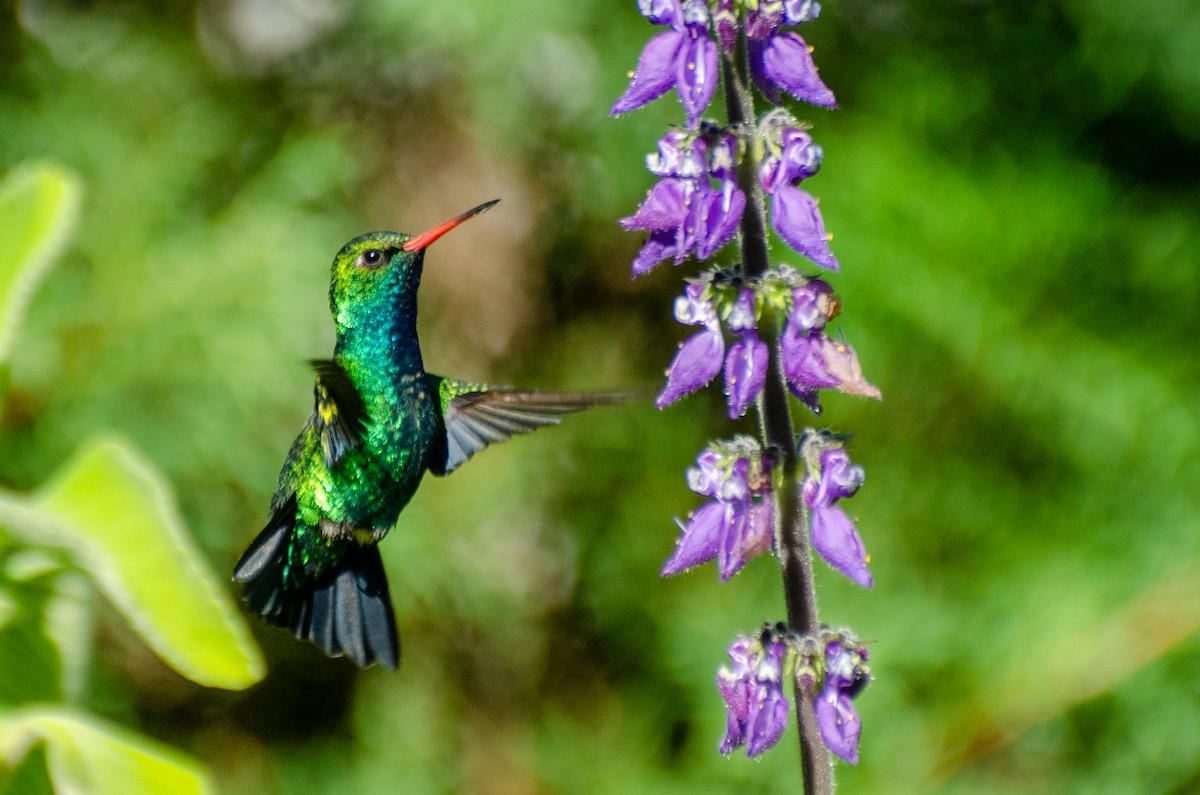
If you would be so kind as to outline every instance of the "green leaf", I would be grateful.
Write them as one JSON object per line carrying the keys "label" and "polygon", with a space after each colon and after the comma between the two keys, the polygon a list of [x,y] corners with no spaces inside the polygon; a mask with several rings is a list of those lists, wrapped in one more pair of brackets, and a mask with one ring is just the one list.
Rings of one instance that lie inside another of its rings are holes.
{"label": "green leaf", "polygon": [[205,795],[214,791],[207,774],[197,762],[178,752],[85,715],[57,707],[36,707],[0,717],[0,752],[7,767],[13,768],[37,742],[44,742],[47,769],[56,792],[85,795]]}
{"label": "green leaf", "polygon": [[61,168],[47,164],[33,164],[14,169],[0,184],[0,365],[8,361],[16,334],[34,290],[51,263],[60,252],[73,230],[78,213],[80,190],[76,178]]}
{"label": "green leaf", "polygon": [[0,630],[0,707],[12,707],[41,701],[62,699],[64,692],[60,654],[53,640],[45,631],[44,617],[55,596],[53,586],[53,577],[27,583],[15,583],[10,580],[4,580],[4,601],[10,605],[9,615]]}
{"label": "green leaf", "polygon": [[68,463],[30,499],[0,492],[0,522],[27,541],[56,544],[70,550],[83,568],[151,649],[183,676],[207,686],[241,690],[259,680],[264,674],[264,663],[246,625],[226,591],[217,582],[185,530],[169,488],[160,474],[125,442],[107,437],[85,442]]}

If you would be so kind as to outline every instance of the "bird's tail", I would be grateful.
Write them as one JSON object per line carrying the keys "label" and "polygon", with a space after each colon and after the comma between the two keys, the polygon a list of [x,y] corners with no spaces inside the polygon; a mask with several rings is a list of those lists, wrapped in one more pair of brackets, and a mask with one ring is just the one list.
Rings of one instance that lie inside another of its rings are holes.
{"label": "bird's tail", "polygon": [[292,630],[298,638],[310,640],[331,657],[346,655],[363,668],[377,662],[392,670],[398,666],[400,651],[399,640],[385,574],[377,545],[361,545],[348,538],[342,555],[321,576],[298,585],[291,582],[285,571],[287,560],[296,558],[296,507],[294,497],[275,511],[270,521],[244,553],[234,569],[234,579],[243,584],[243,598],[251,608],[272,623]]}

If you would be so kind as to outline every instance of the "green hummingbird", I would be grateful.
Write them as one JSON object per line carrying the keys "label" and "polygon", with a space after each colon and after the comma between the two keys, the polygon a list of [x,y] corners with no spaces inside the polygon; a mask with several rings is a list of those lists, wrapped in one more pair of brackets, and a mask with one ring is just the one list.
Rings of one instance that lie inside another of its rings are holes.
{"label": "green hummingbird", "polygon": [[416,236],[393,232],[373,232],[356,237],[340,249],[332,264],[330,302],[337,333],[332,359],[311,361],[316,374],[313,412],[290,449],[277,482],[268,523],[243,554],[233,571],[248,606],[272,623],[293,630],[297,637],[311,641],[331,656],[347,655],[363,668],[377,662],[394,670],[400,659],[400,642],[378,546],[418,488],[425,471],[444,477],[486,446],[560,421],[561,415],[624,399],[621,395],[516,390],[454,380],[425,372],[416,329],[418,289],[426,248],[447,232],[495,205],[494,199]]}

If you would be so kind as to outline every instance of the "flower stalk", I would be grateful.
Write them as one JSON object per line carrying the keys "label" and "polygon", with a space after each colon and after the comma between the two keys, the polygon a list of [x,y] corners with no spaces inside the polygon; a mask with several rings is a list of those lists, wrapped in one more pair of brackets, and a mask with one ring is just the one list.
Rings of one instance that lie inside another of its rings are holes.
{"label": "flower stalk", "polygon": [[[612,105],[613,115],[631,111],[675,88],[686,113],[686,126],[662,137],[646,165],[659,179],[635,212],[619,223],[648,234],[631,267],[635,277],[666,261],[706,260],[736,237],[742,257],[733,268],[711,268],[690,279],[673,309],[678,322],[698,328],[678,349],[655,405],[662,409],[723,376],[729,419],[737,420],[754,404],[760,434],[709,443],[688,472],[688,487],[709,500],[678,523],[681,535],[661,574],[671,576],[712,560],[724,583],[754,557],[772,551],[781,566],[787,623],[765,624],[756,637],[739,636],[728,649],[731,664],[717,675],[729,722],[721,753],[744,747],[750,757],[767,751],[782,737],[790,710],[784,684],[792,682],[805,793],[833,792],[832,754],[856,765],[861,724],[851,702],[870,679],[866,651],[848,630],[830,630],[819,622],[812,551],[859,586],[873,587],[866,551],[852,519],[837,502],[853,496],[864,481],[862,468],[850,462],[843,436],[809,429],[796,439],[788,393],[819,416],[821,388],[880,399],[879,389],[864,379],[854,348],[825,332],[842,307],[828,283],[770,259],[768,224],[792,248],[826,271],[839,271],[815,198],[798,186],[819,170],[824,151],[780,103],[783,93],[818,106],[835,107],[834,96],[818,75],[806,42],[788,27],[813,20],[821,10],[816,0],[638,0],[639,11],[652,23],[669,27],[646,44],[626,92]],[[722,124],[702,118],[720,77],[724,90],[728,119]],[[755,91],[777,107],[758,117],[755,108]]]}
{"label": "flower stalk", "polygon": [[[796,631],[810,635],[818,630],[818,610],[812,558],[807,540],[808,510],[800,495],[797,475],[798,457],[780,349],[780,330],[778,322],[768,343],[771,354],[766,382],[756,405],[761,435],[767,447],[776,452],[783,487],[774,491],[775,536],[780,563],[788,625]],[[758,177],[759,163],[753,146],[749,146],[737,170],[738,183],[747,198],[740,229],[743,269],[746,276],[761,276],[769,268],[764,193]],[[822,741],[814,707],[814,693],[797,679],[793,688],[803,782],[805,795],[826,795],[833,792],[834,781],[831,755]],[[748,48],[744,29],[739,28],[734,52],[723,51],[721,60],[729,127],[752,130],[757,124],[752,95],[748,87],[749,71]]]}

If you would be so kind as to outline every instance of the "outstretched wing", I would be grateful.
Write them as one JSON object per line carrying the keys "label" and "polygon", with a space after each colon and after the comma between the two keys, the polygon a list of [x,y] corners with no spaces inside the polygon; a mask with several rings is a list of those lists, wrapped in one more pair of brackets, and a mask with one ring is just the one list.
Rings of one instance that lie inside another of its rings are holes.
{"label": "outstretched wing", "polygon": [[311,360],[310,364],[316,372],[314,391],[315,406],[313,419],[320,439],[324,459],[327,466],[331,468],[341,460],[345,454],[360,444],[364,425],[368,419],[367,409],[356,387],[342,366],[333,360]]}
{"label": "outstretched wing", "polygon": [[596,405],[618,403],[628,400],[628,396],[622,393],[581,393],[519,390],[457,381],[427,374],[430,391],[438,397],[441,425],[430,454],[428,469],[435,475],[448,475],[473,455],[491,444],[506,441],[514,435],[533,431],[541,427],[560,424],[562,415],[578,412]]}

